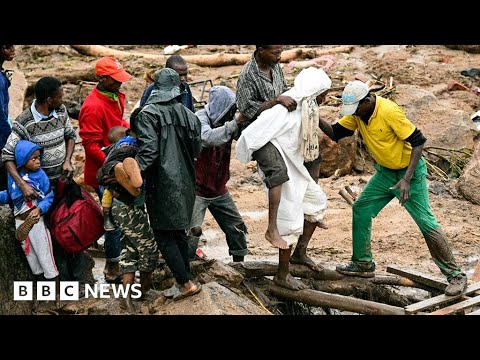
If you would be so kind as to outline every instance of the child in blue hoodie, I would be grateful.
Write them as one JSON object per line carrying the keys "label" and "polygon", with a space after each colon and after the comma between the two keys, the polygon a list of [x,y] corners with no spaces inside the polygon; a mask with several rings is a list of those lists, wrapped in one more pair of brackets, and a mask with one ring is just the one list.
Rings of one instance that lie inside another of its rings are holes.
{"label": "child in blue hoodie", "polygon": [[16,230],[16,239],[22,243],[22,247],[32,272],[38,278],[42,273],[45,279],[52,279],[57,277],[59,273],[54,260],[50,233],[44,223],[43,216],[49,209],[53,201],[54,195],[50,188],[50,183],[47,175],[41,167],[41,158],[42,148],[39,146],[27,140],[20,140],[17,144],[15,150],[15,160],[20,176],[34,189],[37,194],[37,198],[31,201],[25,201],[22,192],[11,176],[8,174],[8,188],[0,193],[0,203],[8,204],[10,197],[13,202]]}

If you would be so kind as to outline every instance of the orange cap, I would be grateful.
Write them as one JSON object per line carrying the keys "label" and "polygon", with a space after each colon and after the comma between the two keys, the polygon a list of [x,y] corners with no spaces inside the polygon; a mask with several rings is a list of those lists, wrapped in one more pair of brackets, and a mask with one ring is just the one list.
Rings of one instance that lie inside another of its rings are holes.
{"label": "orange cap", "polygon": [[122,83],[128,81],[133,77],[128,73],[127,73],[117,59],[110,57],[103,57],[97,61],[96,66],[95,65],[97,75],[106,75],[110,76],[115,80]]}

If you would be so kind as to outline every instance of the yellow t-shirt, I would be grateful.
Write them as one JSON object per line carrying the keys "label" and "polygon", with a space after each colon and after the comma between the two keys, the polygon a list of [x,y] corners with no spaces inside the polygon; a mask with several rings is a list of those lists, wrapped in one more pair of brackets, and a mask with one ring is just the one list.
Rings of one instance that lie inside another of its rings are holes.
{"label": "yellow t-shirt", "polygon": [[373,113],[369,120],[367,125],[362,121],[360,117],[353,115],[344,116],[339,120],[339,124],[352,131],[359,129],[366,145],[377,163],[387,168],[395,170],[407,167],[410,161],[412,148],[410,144],[404,140],[410,136],[415,130],[415,125],[410,122],[406,117],[401,107],[392,101],[378,96],[376,96],[376,105]]}

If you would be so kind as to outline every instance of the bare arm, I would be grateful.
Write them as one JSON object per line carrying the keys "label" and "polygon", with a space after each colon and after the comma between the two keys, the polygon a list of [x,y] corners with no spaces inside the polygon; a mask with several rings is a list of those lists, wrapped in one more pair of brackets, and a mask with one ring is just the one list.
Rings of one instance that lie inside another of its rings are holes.
{"label": "bare arm", "polygon": [[73,139],[68,139],[66,142],[66,157],[62,167],[62,173],[66,174],[68,178],[69,177],[72,176],[74,171],[71,161],[71,157],[72,157],[75,145],[75,140]]}
{"label": "bare arm", "polygon": [[334,134],[334,132],[332,126],[320,117],[319,118],[319,126],[320,128],[328,137],[334,141],[336,141]]}
{"label": "bare arm", "polygon": [[406,201],[410,198],[410,182],[416,167],[422,155],[422,151],[424,144],[420,145],[412,148],[411,157],[407,170],[403,178],[394,186],[389,189],[394,190],[398,188],[400,189],[400,194],[399,203],[403,206]]}
{"label": "bare arm", "polygon": [[261,105],[258,111],[255,116],[256,117],[257,117],[264,111],[271,108],[276,105],[280,104],[286,108],[290,112],[295,110],[297,106],[297,102],[292,98],[288,96],[287,96],[279,95],[281,96],[276,97],[261,104]]}
{"label": "bare arm", "polygon": [[427,139],[423,135],[419,129],[415,128],[413,132],[405,141],[411,144],[412,148],[411,157],[406,171],[402,179],[394,186],[389,189],[393,190],[399,188],[400,188],[400,196],[399,201],[402,206],[410,197],[410,182],[413,175],[416,167],[422,155],[422,151],[425,143]]}

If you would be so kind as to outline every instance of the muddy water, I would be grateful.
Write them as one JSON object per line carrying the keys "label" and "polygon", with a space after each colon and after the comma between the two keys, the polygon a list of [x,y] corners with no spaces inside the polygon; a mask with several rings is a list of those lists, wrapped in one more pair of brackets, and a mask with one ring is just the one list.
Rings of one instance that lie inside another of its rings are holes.
{"label": "muddy water", "polygon": [[[205,229],[200,239],[199,246],[204,252],[208,258],[212,258],[228,263],[232,261],[232,257],[228,254],[228,246],[223,232],[215,222],[214,227]],[[261,211],[242,211],[240,213],[243,218],[257,219],[268,218],[268,210],[263,210]],[[245,257],[245,261],[254,261],[258,260],[269,261],[278,261],[278,255],[270,256],[263,254],[258,256],[249,252],[249,254]],[[247,243],[248,241],[248,234],[247,236]]]}

